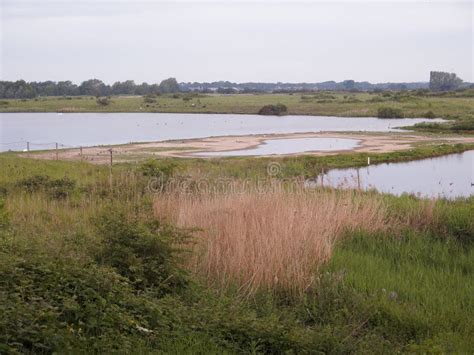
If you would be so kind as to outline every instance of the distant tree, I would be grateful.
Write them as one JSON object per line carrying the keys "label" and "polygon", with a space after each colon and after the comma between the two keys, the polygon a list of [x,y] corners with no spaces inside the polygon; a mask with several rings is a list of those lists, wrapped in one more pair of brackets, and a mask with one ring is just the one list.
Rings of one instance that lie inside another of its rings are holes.
{"label": "distant tree", "polygon": [[136,93],[136,89],[137,87],[134,81],[132,80],[126,80],[128,81],[120,82],[116,82],[111,86],[110,93],[114,95],[133,95]]}
{"label": "distant tree", "polygon": [[174,78],[169,78],[162,81],[159,86],[159,91],[162,93],[176,93],[180,91],[179,85],[176,79]]}
{"label": "distant tree", "polygon": [[[56,85],[56,91],[58,96],[71,96],[78,95],[79,91],[78,86],[74,84],[70,81],[59,81]],[[47,96],[42,93],[41,96]]]}
{"label": "distant tree", "polygon": [[31,84],[26,82],[23,80],[19,80],[14,82],[4,81],[0,82],[0,97],[4,98],[15,99],[23,99],[34,98],[37,94],[34,88]]}
{"label": "distant tree", "polygon": [[109,94],[108,91],[109,91],[107,87],[101,80],[95,79],[89,79],[91,80],[84,81],[79,87],[79,92],[81,95],[100,96],[104,96]]}
{"label": "distant tree", "polygon": [[346,80],[342,82],[342,83],[344,90],[353,90],[355,87],[355,81],[353,80]]}
{"label": "distant tree", "polygon": [[450,91],[458,89],[461,85],[463,81],[454,73],[431,71],[430,74],[430,82],[429,86],[430,90],[435,91]]}
{"label": "distant tree", "polygon": [[220,87],[217,89],[217,93],[224,94],[235,94],[239,92],[235,89],[231,87],[225,87],[227,88]]}

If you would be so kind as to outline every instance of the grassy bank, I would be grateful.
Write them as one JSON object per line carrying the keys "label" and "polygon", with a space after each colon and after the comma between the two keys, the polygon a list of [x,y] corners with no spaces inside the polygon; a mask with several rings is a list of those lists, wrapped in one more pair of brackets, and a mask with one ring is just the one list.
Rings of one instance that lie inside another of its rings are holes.
{"label": "grassy bank", "polygon": [[[52,353],[57,352],[120,353],[135,352],[204,353],[294,353],[468,352],[473,348],[474,316],[473,290],[474,200],[442,201],[421,201],[410,196],[395,197],[369,193],[338,192],[326,190],[270,190],[263,194],[250,189],[244,194],[179,194],[168,188],[157,194],[150,193],[150,179],[158,175],[186,179],[215,163],[196,160],[186,167],[171,161],[135,166],[118,166],[111,186],[107,169],[83,163],[47,162],[0,155],[0,195],[0,352]],[[246,176],[246,172],[236,173],[247,166],[260,176],[264,160],[229,161],[227,176]],[[288,158],[283,161],[289,175],[304,166],[305,158]]]}
{"label": "grassy bank", "polygon": [[337,92],[321,92],[317,93],[220,95],[214,94],[201,95],[191,94],[163,95],[156,98],[156,102],[147,103],[142,96],[112,97],[109,104],[105,106],[97,103],[95,97],[47,97],[24,100],[1,100],[0,112],[165,112],[257,114],[263,106],[282,104],[288,108],[288,114],[295,115],[308,115],[376,117],[380,108],[388,107],[401,112],[402,117],[433,117],[474,119],[474,96],[464,95],[440,96],[422,95],[401,92],[397,93],[359,93]]}

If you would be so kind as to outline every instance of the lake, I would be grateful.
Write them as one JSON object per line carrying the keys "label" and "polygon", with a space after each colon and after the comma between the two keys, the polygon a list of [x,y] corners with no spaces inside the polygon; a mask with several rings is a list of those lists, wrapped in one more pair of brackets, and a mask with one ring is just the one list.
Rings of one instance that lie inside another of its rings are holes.
{"label": "lake", "polygon": [[201,138],[213,136],[285,133],[317,132],[326,131],[355,131],[378,132],[394,131],[397,127],[411,125],[421,122],[443,120],[415,119],[382,119],[367,117],[288,116],[277,117],[272,116],[223,114],[186,114],[164,113],[69,113],[65,114],[51,113],[0,113],[0,151],[26,149],[26,142],[30,142],[30,150],[53,149],[56,142],[60,144],[60,148],[87,146],[119,144],[134,142],[163,141],[163,140]]}
{"label": "lake", "polygon": [[438,198],[443,197],[450,199],[458,197],[468,197],[474,195],[474,149],[460,154],[454,154],[433,158],[407,162],[382,164],[369,166],[357,169],[339,169],[331,170],[323,176],[318,177],[314,183],[321,186],[321,178],[325,186],[345,188],[358,188],[359,184],[363,190],[374,188],[378,191],[398,195],[405,193],[413,194],[422,197]]}
{"label": "lake", "polygon": [[266,140],[256,147],[248,149],[230,151],[210,152],[195,153],[196,156],[215,157],[246,156],[253,156],[291,154],[306,152],[327,151],[333,151],[350,150],[356,148],[359,144],[360,140],[337,138],[284,138],[282,139],[276,139]]}

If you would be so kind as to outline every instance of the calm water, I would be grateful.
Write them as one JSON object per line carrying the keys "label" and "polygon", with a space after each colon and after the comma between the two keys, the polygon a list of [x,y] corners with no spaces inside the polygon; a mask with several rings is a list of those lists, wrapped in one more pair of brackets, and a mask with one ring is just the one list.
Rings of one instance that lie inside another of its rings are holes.
{"label": "calm water", "polygon": [[[379,191],[399,195],[405,193],[414,194],[421,197],[445,197],[450,199],[458,197],[466,197],[474,195],[474,150],[458,154],[454,154],[440,157],[409,162],[374,165],[359,169],[359,179],[361,188],[365,189],[374,188]],[[330,170],[323,178],[323,184],[335,187],[358,188],[357,169]],[[321,185],[321,176],[317,180],[317,184]]]}
{"label": "calm water", "polygon": [[360,141],[353,139],[327,138],[291,138],[289,139],[277,139],[267,140],[258,146],[250,149],[219,152],[197,153],[195,155],[212,157],[210,156],[253,156],[264,155],[287,154],[316,151],[333,151],[353,149],[353,148],[357,147]]}
{"label": "calm water", "polygon": [[129,113],[71,113],[67,114],[49,113],[1,113],[0,118],[0,151],[25,149],[27,141],[31,142],[30,149],[52,149],[55,142],[60,143],[60,147],[89,146],[178,139],[199,138],[213,136],[283,133],[331,131],[390,131],[400,126],[406,126],[425,121],[428,119],[394,119],[386,120],[374,118],[344,118],[317,116],[289,116],[279,117],[252,115],[210,114]]}

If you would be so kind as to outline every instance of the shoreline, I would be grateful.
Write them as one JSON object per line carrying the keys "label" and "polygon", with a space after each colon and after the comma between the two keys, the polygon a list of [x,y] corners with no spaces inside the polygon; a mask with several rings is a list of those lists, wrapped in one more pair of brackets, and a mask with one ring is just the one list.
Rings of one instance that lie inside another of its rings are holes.
{"label": "shoreline", "polygon": [[[210,156],[198,155],[201,153],[235,151],[252,149],[257,147],[268,140],[303,138],[341,138],[359,140],[359,145],[351,149],[328,151],[308,151],[295,153],[249,156],[245,158],[276,157],[285,157],[305,155],[320,156],[327,156],[345,153],[388,153],[412,149],[420,145],[443,144],[474,144],[474,137],[454,136],[424,135],[413,132],[307,132],[303,133],[269,134],[221,136],[161,141],[87,147],[82,147],[82,156],[79,148],[69,148],[58,150],[58,159],[68,161],[84,161],[96,164],[108,164],[110,160],[110,149],[112,149],[115,163],[126,163],[155,158],[219,159],[232,157],[218,156]],[[18,152],[17,156],[49,160],[56,160],[56,150],[42,151]]]}

